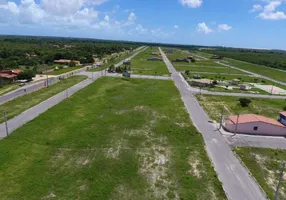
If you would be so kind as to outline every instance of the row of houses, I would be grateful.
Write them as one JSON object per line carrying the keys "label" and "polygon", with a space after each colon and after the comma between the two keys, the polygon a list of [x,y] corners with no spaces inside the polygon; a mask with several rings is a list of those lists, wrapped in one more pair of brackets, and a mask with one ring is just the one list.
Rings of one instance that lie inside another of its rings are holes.
{"label": "row of houses", "polygon": [[279,115],[278,120],[276,120],[262,116],[254,114],[247,114],[234,116],[230,116],[225,119],[223,123],[223,127],[228,131],[236,133],[247,134],[259,135],[278,136],[286,136],[286,111],[284,111],[279,113]]}

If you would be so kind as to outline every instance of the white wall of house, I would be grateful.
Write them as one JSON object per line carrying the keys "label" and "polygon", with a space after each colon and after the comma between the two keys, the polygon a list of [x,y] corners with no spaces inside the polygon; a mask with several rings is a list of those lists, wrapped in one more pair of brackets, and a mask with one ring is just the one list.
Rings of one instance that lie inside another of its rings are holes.
{"label": "white wall of house", "polygon": [[[238,124],[236,133],[252,134],[255,135],[261,135],[286,136],[286,127],[283,127],[277,126],[263,122],[252,122],[254,123],[250,123]],[[228,124],[224,123],[224,125],[225,129],[231,132],[235,132],[235,124]]]}

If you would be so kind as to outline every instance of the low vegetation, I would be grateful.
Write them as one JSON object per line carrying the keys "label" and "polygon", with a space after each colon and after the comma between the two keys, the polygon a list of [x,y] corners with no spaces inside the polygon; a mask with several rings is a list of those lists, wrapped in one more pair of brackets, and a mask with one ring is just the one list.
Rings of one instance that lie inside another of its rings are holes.
{"label": "low vegetation", "polygon": [[[59,82],[50,86],[51,87],[41,89],[30,94],[25,95],[21,97],[19,97],[9,102],[0,105],[0,112],[1,116],[2,116],[3,112],[7,112],[7,118],[10,119],[19,114],[32,107],[49,98],[57,94],[74,85],[82,81],[88,77],[84,76],[74,76],[67,79],[63,79]],[[1,123],[5,120],[1,117],[0,120],[0,124]]]}
{"label": "low vegetation", "polygon": [[250,98],[248,99],[252,101],[251,102],[248,107],[242,107],[239,103],[239,97],[232,97],[230,96],[226,97],[222,96],[202,95],[196,95],[196,96],[200,103],[208,114],[213,120],[219,121],[220,119],[221,114],[222,106],[225,106],[225,115],[250,114],[248,113],[261,115],[275,119],[277,119],[279,114],[283,109],[284,106],[286,106],[286,101],[281,99],[268,99]]}
{"label": "low vegetation", "polygon": [[58,75],[62,74],[76,70],[83,68],[82,66],[75,66],[73,67],[61,68],[57,70],[55,70],[51,72],[48,73],[48,75]]}
{"label": "low vegetation", "polygon": [[164,62],[162,61],[149,61],[146,59],[153,58],[157,58],[161,59],[161,56],[159,55],[152,55],[152,52],[156,52],[159,53],[159,49],[156,47],[150,47],[136,56],[131,60],[131,70],[133,74],[146,75],[165,75],[169,76],[170,75],[168,70]]}
{"label": "low vegetation", "polygon": [[122,200],[129,199],[162,199],[166,200],[193,199],[207,200],[212,199],[227,199],[205,150],[203,140],[192,124],[177,89],[171,81],[146,80],[138,79],[122,79],[104,77],[78,92],[73,96],[52,108],[34,120],[15,131],[7,138],[0,141],[0,182],[1,188],[0,193],[1,199],[95,199],[99,200],[114,199]]}
{"label": "low vegetation", "polygon": [[[269,199],[274,200],[274,196],[278,182],[283,162],[285,162],[286,158],[286,150],[270,149],[250,148],[240,147],[233,150],[239,155],[239,156],[247,167],[266,193],[268,195]],[[282,180],[280,189],[278,199],[286,199],[286,177],[285,172]]]}

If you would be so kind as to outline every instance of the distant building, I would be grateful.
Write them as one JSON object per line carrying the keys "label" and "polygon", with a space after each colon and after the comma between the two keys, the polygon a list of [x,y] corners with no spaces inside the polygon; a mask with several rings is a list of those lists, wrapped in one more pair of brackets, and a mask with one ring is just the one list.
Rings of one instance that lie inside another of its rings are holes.
{"label": "distant building", "polygon": [[208,79],[191,79],[190,81],[190,85],[192,86],[203,87],[207,87],[213,85],[212,82],[212,80]]}
{"label": "distant building", "polygon": [[161,54],[158,52],[152,52],[151,55],[155,55],[159,56]]}
{"label": "distant building", "polygon": [[153,58],[149,58],[146,60],[151,61],[163,61],[163,59],[156,57],[151,57]]}
{"label": "distant building", "polygon": [[14,69],[16,70],[4,70],[0,71],[0,85],[3,85],[12,83],[16,80],[17,80],[18,73],[19,75],[22,71],[23,73],[23,71],[19,69]]}
{"label": "distant building", "polygon": [[212,59],[220,59],[218,60],[224,59],[224,56],[219,56],[215,55],[210,58]]}
{"label": "distant building", "polygon": [[193,59],[185,58],[183,59],[178,59],[171,61],[174,62],[187,62],[185,63],[195,62],[195,60]]}
{"label": "distant building", "polygon": [[[252,114],[245,114],[243,115],[235,116],[231,116],[224,120],[223,125],[225,129],[231,132],[233,132],[245,134],[262,135],[281,136],[286,136],[286,128],[285,124],[281,123],[278,121],[273,119],[258,115]],[[285,113],[281,112],[283,113],[280,113],[280,120],[284,122]]]}
{"label": "distant building", "polygon": [[231,82],[232,85],[237,85],[242,81],[238,79],[237,79],[233,79]]}
{"label": "distant building", "polygon": [[61,59],[59,60],[55,60],[54,63],[61,64],[65,64],[66,65],[70,63],[70,62],[74,62],[76,65],[80,65],[80,61],[74,60]]}
{"label": "distant building", "polygon": [[240,90],[242,90],[247,91],[251,89],[251,87],[247,85],[240,85]]}

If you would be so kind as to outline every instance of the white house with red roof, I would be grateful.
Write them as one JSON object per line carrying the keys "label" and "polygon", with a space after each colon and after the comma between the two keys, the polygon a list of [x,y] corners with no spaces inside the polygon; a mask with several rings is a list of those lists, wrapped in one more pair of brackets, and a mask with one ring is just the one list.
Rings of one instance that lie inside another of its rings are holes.
{"label": "white house with red roof", "polygon": [[252,114],[247,114],[235,116],[231,116],[224,120],[223,125],[226,130],[235,133],[249,134],[258,135],[281,136],[286,136],[286,112],[281,112],[280,114],[279,121],[273,119],[258,115]]}

